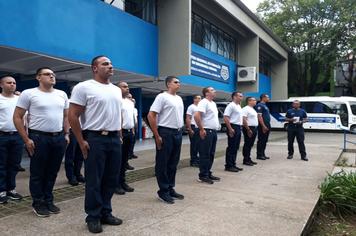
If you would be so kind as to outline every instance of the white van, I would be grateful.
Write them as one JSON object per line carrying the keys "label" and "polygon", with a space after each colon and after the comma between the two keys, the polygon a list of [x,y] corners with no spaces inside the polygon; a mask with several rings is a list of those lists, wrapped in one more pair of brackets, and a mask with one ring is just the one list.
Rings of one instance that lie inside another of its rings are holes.
{"label": "white van", "polygon": [[313,97],[292,97],[286,100],[271,101],[266,105],[269,107],[271,115],[271,124],[272,128],[286,128],[285,115],[286,111],[292,107],[292,102],[298,99],[301,103],[301,107],[308,113],[308,121],[304,125],[304,129],[327,130],[337,130],[344,129],[354,131],[356,131],[356,97],[338,97],[318,96]]}

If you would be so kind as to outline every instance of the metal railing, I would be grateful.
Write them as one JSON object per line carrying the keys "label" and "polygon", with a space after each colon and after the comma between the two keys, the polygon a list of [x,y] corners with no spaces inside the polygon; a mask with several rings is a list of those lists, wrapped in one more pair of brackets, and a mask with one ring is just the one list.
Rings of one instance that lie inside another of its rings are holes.
{"label": "metal railing", "polygon": [[349,143],[355,145],[356,145],[356,141],[352,141],[349,139],[347,138],[349,137],[348,134],[351,135],[356,135],[356,132],[354,131],[343,129],[343,135],[344,133],[343,137],[344,141],[343,139],[343,149],[344,151],[347,150],[347,144]]}

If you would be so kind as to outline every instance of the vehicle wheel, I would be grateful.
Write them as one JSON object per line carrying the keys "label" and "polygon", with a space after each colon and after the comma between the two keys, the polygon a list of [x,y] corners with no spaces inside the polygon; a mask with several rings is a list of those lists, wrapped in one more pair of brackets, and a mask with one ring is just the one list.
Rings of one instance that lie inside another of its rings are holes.
{"label": "vehicle wheel", "polygon": [[356,125],[354,125],[350,127],[350,132],[351,132],[356,134]]}

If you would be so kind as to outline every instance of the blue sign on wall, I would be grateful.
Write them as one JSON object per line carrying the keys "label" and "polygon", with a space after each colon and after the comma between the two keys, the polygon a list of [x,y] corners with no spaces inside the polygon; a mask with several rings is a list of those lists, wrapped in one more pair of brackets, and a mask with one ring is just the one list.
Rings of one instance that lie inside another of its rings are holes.
{"label": "blue sign on wall", "polygon": [[229,83],[230,73],[230,71],[229,66],[220,62],[202,55],[195,52],[192,52],[191,57],[191,74],[194,75],[206,78],[221,81],[219,82]]}

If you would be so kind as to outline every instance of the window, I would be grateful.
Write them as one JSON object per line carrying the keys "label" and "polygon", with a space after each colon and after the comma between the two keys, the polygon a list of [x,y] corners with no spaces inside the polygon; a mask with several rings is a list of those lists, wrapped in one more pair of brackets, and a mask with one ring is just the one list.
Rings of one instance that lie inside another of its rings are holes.
{"label": "window", "polygon": [[101,0],[111,5],[127,12],[143,20],[153,24],[157,24],[157,0]]}
{"label": "window", "polygon": [[192,41],[197,44],[205,48],[226,58],[231,60],[235,60],[236,50],[236,42],[234,38],[214,25],[209,22],[193,12],[192,17]]}
{"label": "window", "polygon": [[350,102],[350,104],[351,110],[353,115],[356,115],[356,102]]}
{"label": "window", "polygon": [[153,24],[157,24],[157,11],[156,7],[157,5],[157,1],[155,0],[125,0],[125,11],[144,20]]}
{"label": "window", "polygon": [[270,59],[266,56],[260,52],[259,61],[259,72],[267,76],[271,76],[271,66],[272,68],[271,64],[272,64]]}

